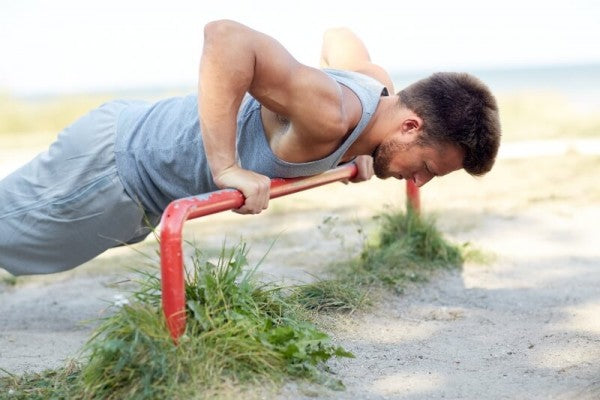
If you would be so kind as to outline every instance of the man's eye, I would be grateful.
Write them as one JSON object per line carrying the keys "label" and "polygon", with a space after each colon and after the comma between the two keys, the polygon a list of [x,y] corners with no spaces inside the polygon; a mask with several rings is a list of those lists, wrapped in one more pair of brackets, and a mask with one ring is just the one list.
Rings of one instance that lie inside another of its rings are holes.
{"label": "man's eye", "polygon": [[431,171],[426,163],[424,163],[426,171],[431,175],[435,177],[436,176],[438,176],[435,173]]}

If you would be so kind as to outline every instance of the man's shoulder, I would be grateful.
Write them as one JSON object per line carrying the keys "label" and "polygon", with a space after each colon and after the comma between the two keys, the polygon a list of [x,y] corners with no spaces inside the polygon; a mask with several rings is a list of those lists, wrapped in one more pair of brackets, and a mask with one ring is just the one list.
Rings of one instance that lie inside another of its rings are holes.
{"label": "man's shoulder", "polygon": [[381,87],[381,90],[386,89],[384,94],[386,95],[393,91],[393,85],[388,73],[381,67],[372,63],[367,63],[361,65],[360,69],[354,71],[334,69],[324,69],[323,71],[341,83],[344,83],[343,80],[350,80],[360,85],[368,87]]}

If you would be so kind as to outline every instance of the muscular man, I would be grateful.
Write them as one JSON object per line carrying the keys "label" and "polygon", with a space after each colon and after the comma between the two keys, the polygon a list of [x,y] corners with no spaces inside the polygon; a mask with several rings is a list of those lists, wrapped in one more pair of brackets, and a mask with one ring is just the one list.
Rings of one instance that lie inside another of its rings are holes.
{"label": "muscular man", "polygon": [[501,138],[496,101],[486,86],[471,75],[457,73],[439,73],[411,85],[394,96],[388,73],[372,63],[362,42],[346,29],[328,30],[323,41],[322,66],[335,69],[315,69],[299,63],[275,39],[233,21],[215,21],[206,26],[197,95],[167,99],[153,104],[135,101],[112,101],[94,110],[63,130],[48,150],[0,182],[0,265],[14,275],[52,273],[75,267],[116,245],[143,240],[171,200],[228,187],[239,189],[246,199],[239,213],[257,213],[268,207],[270,177],[293,177],[317,174],[358,157],[361,179],[368,179],[373,172],[380,178],[411,179],[420,187],[431,179],[464,168],[469,174],[482,175],[492,168]]}

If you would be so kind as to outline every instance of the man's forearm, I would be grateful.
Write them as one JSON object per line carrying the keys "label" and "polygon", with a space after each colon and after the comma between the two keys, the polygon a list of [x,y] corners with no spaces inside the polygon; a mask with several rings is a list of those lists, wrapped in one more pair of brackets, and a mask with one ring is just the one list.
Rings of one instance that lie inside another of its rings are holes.
{"label": "man's forearm", "polygon": [[268,207],[270,179],[265,176],[242,168],[237,164],[236,147],[237,116],[244,95],[249,92],[265,106],[271,106],[276,110],[279,106],[285,115],[287,100],[292,92],[286,78],[294,75],[291,67],[298,64],[281,45],[272,38],[234,21],[221,20],[207,24],[204,31],[204,46],[200,64],[198,96],[198,110],[205,153],[210,167],[214,182],[220,188],[234,188],[240,190],[245,198],[244,205],[236,211],[244,214],[260,212]]}

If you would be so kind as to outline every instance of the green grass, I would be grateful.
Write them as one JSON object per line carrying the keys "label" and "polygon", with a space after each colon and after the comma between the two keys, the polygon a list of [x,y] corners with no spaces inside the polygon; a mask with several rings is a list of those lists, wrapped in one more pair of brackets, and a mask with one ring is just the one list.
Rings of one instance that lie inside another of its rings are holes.
{"label": "green grass", "polygon": [[243,244],[227,252],[224,249],[216,262],[206,261],[197,251],[186,285],[186,307],[187,321],[186,332],[176,347],[167,332],[160,306],[160,282],[156,275],[141,271],[140,287],[129,297],[129,304],[115,306],[114,312],[104,319],[84,349],[84,360],[81,365],[22,377],[8,376],[0,379],[1,397],[12,390],[11,399],[40,398],[131,399],[164,399],[210,398],[216,394],[236,393],[246,387],[274,387],[290,379],[302,379],[321,383],[334,388],[342,387],[341,382],[327,373],[326,361],[333,357],[352,357],[344,349],[331,344],[327,335],[309,322],[305,312],[281,287],[257,283],[254,279],[255,269],[245,269],[247,249]]}
{"label": "green grass", "polygon": [[461,250],[464,261],[467,262],[467,261],[473,264],[484,265],[488,265],[494,263],[498,258],[497,254],[480,248],[475,246],[471,242],[466,242],[461,246]]}
{"label": "green grass", "polygon": [[20,376],[14,375],[0,368],[0,372],[3,372],[8,376],[0,377],[0,399],[36,400],[61,399],[81,399],[83,396],[79,382],[80,376],[80,365],[75,362],[71,361],[63,368],[55,370],[47,370],[41,373],[27,374]]}
{"label": "green grass", "polygon": [[16,286],[18,279],[16,276],[10,275],[7,274],[5,277],[4,275],[0,277],[0,282],[9,286]]}
{"label": "green grass", "polygon": [[354,259],[338,261],[329,266],[332,279],[320,279],[308,284],[298,286],[295,293],[296,299],[310,309],[320,311],[351,312],[374,304],[370,294],[374,289],[380,288],[398,293],[402,293],[409,284],[426,282],[436,271],[461,267],[466,258],[484,261],[483,252],[474,250],[468,245],[458,245],[448,242],[436,227],[435,222],[431,217],[423,217],[412,211],[392,210],[375,217],[379,220],[378,229],[373,240],[365,242],[361,254]]}
{"label": "green grass", "polygon": [[338,277],[333,279],[319,279],[311,283],[300,285],[293,288],[292,298],[306,309],[317,312],[341,312],[352,313],[358,309],[362,309],[372,304],[372,300],[368,297],[368,290],[361,286],[361,282],[351,277],[347,278]]}
{"label": "green grass", "polygon": [[380,289],[401,292],[409,285],[427,281],[436,271],[460,267],[466,257],[485,262],[483,253],[468,246],[449,243],[437,229],[434,220],[409,211],[389,210],[376,218],[380,229],[371,241],[365,241],[361,254],[353,259],[338,261],[332,267],[332,278],[286,288],[257,282],[254,277],[257,266],[247,269],[247,248],[243,243],[227,251],[223,248],[214,262],[196,250],[186,280],[186,330],[176,347],[170,337],[160,307],[160,279],[151,271],[141,269],[137,288],[130,294],[127,304],[113,305],[113,312],[103,320],[83,350],[80,363],[73,362],[59,370],[21,376],[0,377],[0,398],[21,399],[164,399],[260,397],[291,379],[307,380],[338,389],[344,386],[328,372],[326,362],[333,357],[353,357],[347,351],[330,343],[329,337],[309,321],[320,313],[332,311],[350,313],[373,304],[370,293]]}
{"label": "green grass", "polygon": [[409,210],[408,212],[400,211],[390,211],[379,216],[380,221],[380,230],[373,243],[367,243],[359,259],[352,266],[352,272],[364,276],[368,283],[375,282],[400,291],[407,283],[418,282],[425,282],[434,270],[444,269],[461,266],[464,260],[459,246],[449,243],[438,230],[433,219],[421,216]]}

